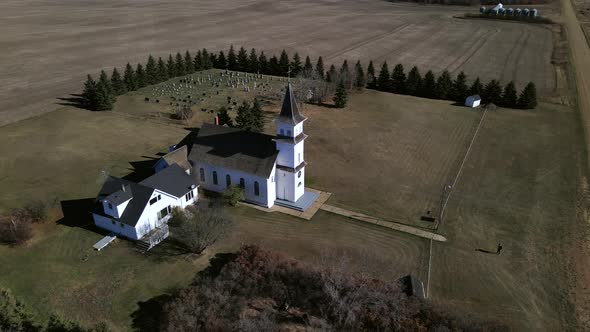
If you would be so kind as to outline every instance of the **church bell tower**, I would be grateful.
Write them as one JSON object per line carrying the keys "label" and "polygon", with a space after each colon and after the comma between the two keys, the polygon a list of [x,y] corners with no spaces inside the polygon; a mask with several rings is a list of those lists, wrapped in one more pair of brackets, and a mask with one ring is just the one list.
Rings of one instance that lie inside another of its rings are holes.
{"label": "church bell tower", "polygon": [[295,202],[304,194],[305,182],[305,169],[306,163],[304,160],[304,140],[308,137],[303,131],[303,122],[308,119],[300,113],[292,89],[290,81],[287,87],[280,114],[275,121],[277,131],[275,140],[277,148],[279,152],[277,159],[276,174],[276,193],[277,199]]}

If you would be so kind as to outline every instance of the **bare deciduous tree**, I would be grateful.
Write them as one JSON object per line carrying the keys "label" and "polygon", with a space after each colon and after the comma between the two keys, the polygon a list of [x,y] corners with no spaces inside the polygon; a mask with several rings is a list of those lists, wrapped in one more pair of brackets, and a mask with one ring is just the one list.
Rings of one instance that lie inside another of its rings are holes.
{"label": "bare deciduous tree", "polygon": [[14,210],[7,215],[0,216],[0,241],[7,244],[16,245],[23,243],[32,237],[32,226],[31,220],[26,213],[21,210]]}

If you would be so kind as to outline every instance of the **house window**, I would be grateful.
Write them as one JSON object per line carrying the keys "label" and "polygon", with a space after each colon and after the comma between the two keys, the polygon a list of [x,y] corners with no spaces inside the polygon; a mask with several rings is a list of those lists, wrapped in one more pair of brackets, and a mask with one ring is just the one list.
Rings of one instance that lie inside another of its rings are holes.
{"label": "house window", "polygon": [[124,228],[124,225],[121,221],[120,223],[120,227],[123,228]]}
{"label": "house window", "polygon": [[256,196],[259,196],[259,185],[258,181],[255,181],[254,184],[254,192]]}
{"label": "house window", "polygon": [[113,207],[111,203],[109,201],[108,205],[109,209],[113,209]]}
{"label": "house window", "polygon": [[302,174],[302,173],[300,170],[298,173],[298,178],[300,178]]}
{"label": "house window", "polygon": [[291,137],[291,131],[289,130],[287,130],[287,136]]}
{"label": "house window", "polygon": [[213,182],[216,186],[218,183],[217,172],[215,171],[213,171]]}
{"label": "house window", "polygon": [[245,187],[245,182],[244,178],[240,178],[240,188],[244,189]]}
{"label": "house window", "polygon": [[152,198],[149,202],[151,206],[152,205],[154,204],[158,201],[158,197],[156,197]]}
{"label": "house window", "polygon": [[191,191],[185,195],[186,202],[187,202],[194,198],[194,194],[193,191]]}
{"label": "house window", "polygon": [[163,218],[167,216],[171,212],[171,208],[172,207],[168,206],[167,207],[163,209],[157,213],[158,220]]}
{"label": "house window", "polygon": [[228,189],[231,185],[231,178],[229,174],[227,174],[226,177],[226,186]]}
{"label": "house window", "polygon": [[200,180],[201,182],[205,182],[205,172],[203,168],[200,168]]}
{"label": "house window", "polygon": [[280,129],[280,135],[282,135],[283,137],[284,133],[284,129]]}

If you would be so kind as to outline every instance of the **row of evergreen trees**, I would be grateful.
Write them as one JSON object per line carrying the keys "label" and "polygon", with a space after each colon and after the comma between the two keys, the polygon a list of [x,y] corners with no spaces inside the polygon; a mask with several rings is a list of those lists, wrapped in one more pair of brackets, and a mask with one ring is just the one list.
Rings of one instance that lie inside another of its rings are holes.
{"label": "row of evergreen trees", "polygon": [[217,114],[219,125],[226,125],[230,127],[236,127],[245,130],[255,132],[262,132],[264,129],[264,114],[260,102],[255,98],[252,104],[245,101],[238,107],[235,123],[230,116],[228,110],[224,107],[218,108]]}
{"label": "row of evergreen trees", "polygon": [[503,88],[497,80],[492,80],[484,85],[478,77],[468,86],[465,73],[460,72],[454,80],[446,69],[437,79],[431,70],[422,77],[418,68],[414,66],[406,76],[404,68],[400,63],[396,65],[390,75],[387,62],[384,62],[378,76],[375,76],[375,70],[371,61],[367,70],[369,79],[367,87],[383,91],[401,94],[405,94],[429,98],[451,100],[461,103],[465,101],[466,97],[472,95],[480,95],[483,104],[492,103],[504,107],[530,109],[535,108],[537,104],[536,95],[536,88],[533,82],[528,83],[518,96],[514,82],[509,82]]}

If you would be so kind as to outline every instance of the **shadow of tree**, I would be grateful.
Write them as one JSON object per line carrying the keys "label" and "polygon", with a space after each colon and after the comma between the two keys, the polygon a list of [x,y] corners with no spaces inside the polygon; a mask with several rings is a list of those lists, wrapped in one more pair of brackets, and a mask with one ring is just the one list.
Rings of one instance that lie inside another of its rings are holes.
{"label": "shadow of tree", "polygon": [[58,105],[67,106],[72,106],[77,108],[86,110],[90,110],[86,105],[85,100],[82,96],[81,94],[71,94],[67,97],[60,97],[56,98],[61,102],[57,102]]}

